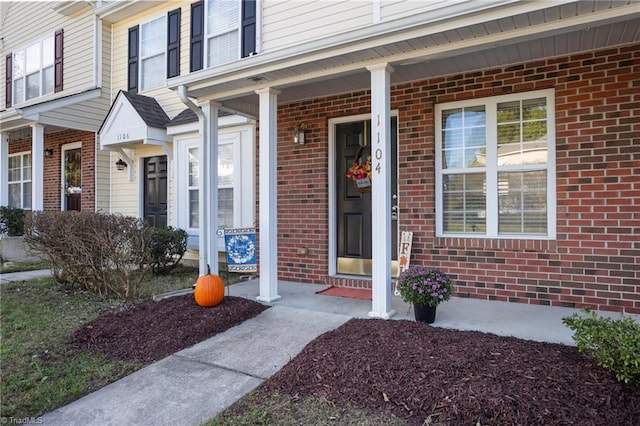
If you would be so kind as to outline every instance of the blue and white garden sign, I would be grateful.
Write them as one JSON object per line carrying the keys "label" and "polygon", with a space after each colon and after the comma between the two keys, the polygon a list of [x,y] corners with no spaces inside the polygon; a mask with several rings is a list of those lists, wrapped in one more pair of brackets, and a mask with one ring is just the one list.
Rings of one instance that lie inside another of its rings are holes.
{"label": "blue and white garden sign", "polygon": [[228,272],[257,272],[257,259],[256,236],[256,231],[253,226],[248,228],[229,228],[224,230],[225,245],[226,251]]}

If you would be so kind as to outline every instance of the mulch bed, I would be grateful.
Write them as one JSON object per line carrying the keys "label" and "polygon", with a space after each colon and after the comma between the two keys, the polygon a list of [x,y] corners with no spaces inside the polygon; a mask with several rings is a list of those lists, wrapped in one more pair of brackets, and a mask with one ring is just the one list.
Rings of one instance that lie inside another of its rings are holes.
{"label": "mulch bed", "polygon": [[230,296],[225,297],[222,303],[210,308],[204,308],[197,305],[192,294],[168,298],[157,302],[149,301],[121,311],[108,313],[88,323],[74,333],[70,342],[70,348],[105,353],[119,360],[147,363],[154,362],[180,350],[191,346],[257,315],[268,307],[251,300]]}
{"label": "mulch bed", "polygon": [[611,374],[596,366],[573,347],[501,337],[489,334],[441,329],[410,321],[353,319],[334,331],[326,333],[311,343],[296,357],[259,389],[258,393],[267,395],[275,391],[297,398],[312,396],[325,398],[336,404],[351,403],[354,407],[384,412],[404,419],[411,425],[434,424],[461,425],[637,425],[640,421],[640,389],[618,383]]}

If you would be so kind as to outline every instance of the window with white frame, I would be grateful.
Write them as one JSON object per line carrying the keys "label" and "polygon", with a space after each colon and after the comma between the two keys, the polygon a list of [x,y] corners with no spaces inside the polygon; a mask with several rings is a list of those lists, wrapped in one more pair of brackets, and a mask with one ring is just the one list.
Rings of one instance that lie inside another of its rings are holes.
{"label": "window with white frame", "polygon": [[437,234],[441,236],[457,236],[507,238],[555,238],[555,143],[553,90],[539,91],[436,105],[436,166]]}
{"label": "window with white frame", "polygon": [[18,104],[22,102],[43,96],[54,92],[54,36],[50,36],[29,46],[24,49],[18,50],[13,53],[12,64],[13,104]]}
{"label": "window with white frame", "polygon": [[210,67],[230,62],[240,58],[240,37],[241,15],[240,17],[241,3],[239,0],[208,0],[206,3],[206,26],[207,48],[207,66]]}
{"label": "window with white frame", "polygon": [[[222,122],[228,126],[221,129],[218,136],[218,213],[217,224],[219,229],[236,227],[253,226],[255,219],[255,177],[254,154],[254,127],[245,120],[236,116]],[[199,208],[199,139],[197,135],[187,134],[177,137],[174,141],[176,164],[176,222],[178,227],[186,230],[189,236],[188,248],[198,249],[200,223]],[[218,249],[224,251],[224,237],[219,237],[218,242]]]}
{"label": "window with white frame", "polygon": [[166,15],[141,25],[140,34],[140,86],[143,91],[163,86],[166,80],[166,61],[167,33]]}
{"label": "window with white frame", "polygon": [[29,209],[31,208],[31,180],[32,172],[31,153],[21,153],[8,156],[8,203],[10,207]]}

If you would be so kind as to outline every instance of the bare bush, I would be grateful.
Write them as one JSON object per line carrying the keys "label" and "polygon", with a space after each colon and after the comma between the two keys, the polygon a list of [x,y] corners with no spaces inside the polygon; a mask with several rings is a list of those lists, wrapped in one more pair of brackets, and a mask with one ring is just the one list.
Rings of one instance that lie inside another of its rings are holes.
{"label": "bare bush", "polygon": [[131,299],[136,297],[138,286],[148,271],[148,265],[151,260],[150,245],[152,229],[136,218],[118,215],[110,215],[88,212],[34,212],[26,224],[25,240],[31,249],[42,254],[50,263],[54,277],[57,281],[66,282],[99,294],[112,294],[120,298]]}

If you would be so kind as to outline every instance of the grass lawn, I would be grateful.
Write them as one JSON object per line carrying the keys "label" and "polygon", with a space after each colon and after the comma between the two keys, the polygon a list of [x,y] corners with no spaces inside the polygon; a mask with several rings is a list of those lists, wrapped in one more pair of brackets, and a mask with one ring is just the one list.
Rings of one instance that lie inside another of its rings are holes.
{"label": "grass lawn", "polygon": [[[1,341],[0,352],[1,392],[0,417],[22,418],[40,415],[118,379],[140,368],[139,364],[115,361],[103,356],[69,351],[66,346],[68,339],[77,328],[104,313],[125,306],[125,302],[105,298],[57,284],[51,278],[4,284],[0,287],[0,307]],[[148,299],[157,294],[191,287],[198,275],[195,268],[178,267],[171,274],[164,276],[149,275],[140,288],[140,299]]]}

